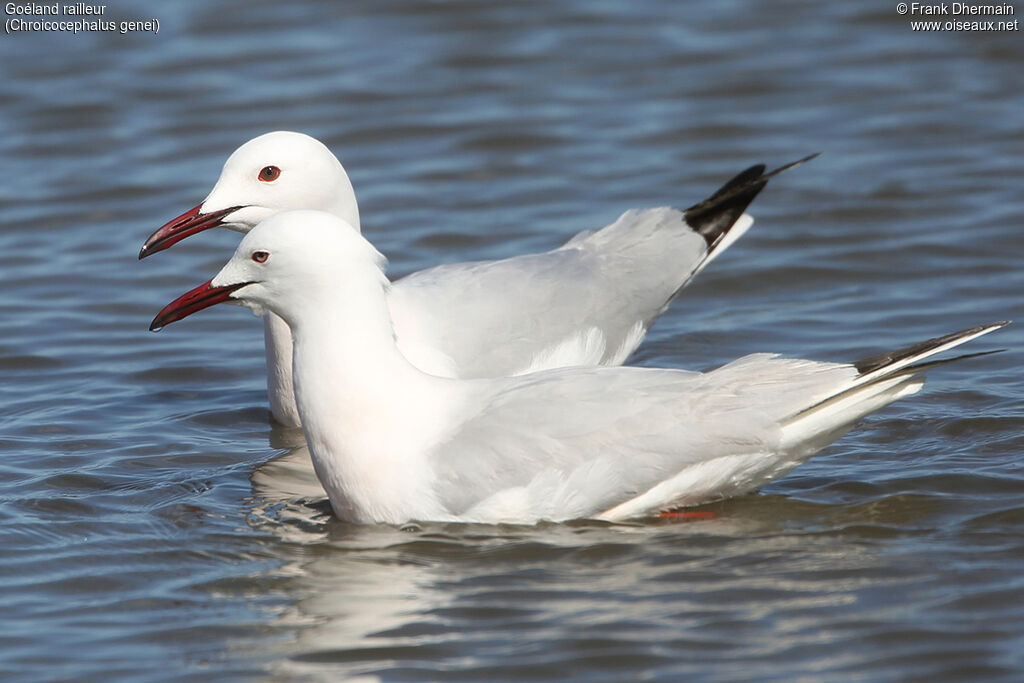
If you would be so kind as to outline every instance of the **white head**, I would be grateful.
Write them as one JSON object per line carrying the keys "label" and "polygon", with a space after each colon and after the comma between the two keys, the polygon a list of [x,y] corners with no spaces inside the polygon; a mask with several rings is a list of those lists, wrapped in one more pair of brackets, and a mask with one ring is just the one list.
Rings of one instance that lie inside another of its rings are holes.
{"label": "white head", "polygon": [[167,223],[147,239],[140,253],[140,258],[164,249],[191,235],[213,227],[223,226],[247,233],[260,222],[281,211],[305,209],[324,211],[340,218],[358,231],[360,227],[358,207],[351,183],[341,163],[325,145],[314,138],[298,132],[278,131],[265,134],[246,142],[228,158],[213,189],[202,204]]}
{"label": "white head", "polygon": [[337,306],[337,297],[360,302],[378,300],[385,311],[384,294],[389,284],[383,271],[386,260],[359,232],[336,216],[320,211],[301,210],[281,212],[262,222],[245,236],[231,259],[212,280],[192,290],[165,307],[154,320],[151,329],[159,328],[209,306],[226,301],[244,304],[259,315],[270,309],[291,324],[302,314],[320,315],[326,306]]}
{"label": "white head", "polygon": [[265,134],[246,142],[229,157],[214,188],[201,206],[200,213],[210,213],[234,206],[243,207],[223,218],[224,225],[245,233],[273,214],[287,210],[310,209],[328,212],[340,218],[356,229],[360,228],[358,209],[352,185],[341,163],[323,143],[305,134],[285,130]]}

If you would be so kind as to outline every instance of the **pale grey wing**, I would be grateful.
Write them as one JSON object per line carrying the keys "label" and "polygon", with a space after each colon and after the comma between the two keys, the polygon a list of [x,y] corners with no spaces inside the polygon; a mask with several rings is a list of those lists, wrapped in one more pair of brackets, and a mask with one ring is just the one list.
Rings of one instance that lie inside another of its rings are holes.
{"label": "pale grey wing", "polygon": [[533,374],[482,402],[480,412],[432,455],[437,473],[436,496],[454,516],[479,521],[510,519],[563,519],[598,516],[690,471],[685,490],[669,491],[659,499],[661,507],[683,499],[690,503],[743,492],[762,485],[770,475],[796,465],[782,462],[780,418],[819,400],[856,374],[851,366],[795,361],[760,354],[708,374],[641,368],[570,368]]}
{"label": "pale grey wing", "polygon": [[531,521],[592,517],[619,520],[682,504],[695,504],[751,491],[792,469],[843,433],[859,418],[921,388],[924,372],[943,363],[922,361],[1005,326],[1004,321],[948,334],[852,364],[826,363],[759,354],[743,357],[709,373],[637,368],[564,368],[516,378],[473,382],[479,393],[467,399],[478,410],[432,453],[433,495],[454,517],[469,521]]}
{"label": "pale grey wing", "polygon": [[817,155],[813,155],[766,173],[764,165],[752,166],[731,179],[707,199],[683,211],[667,208],[626,211],[616,222],[594,233],[581,233],[554,251],[496,261],[448,265],[419,272],[395,283],[389,301],[400,346],[412,360],[431,372],[466,378],[504,376],[570,365],[621,364],[641,342],[648,328],[696,273],[749,229],[754,220],[743,212],[772,177]]}
{"label": "pale grey wing", "polygon": [[401,346],[432,346],[453,361],[458,377],[504,376],[564,365],[620,364],[635,349],[654,320],[709,253],[706,240],[683,221],[683,213],[669,208],[627,212],[611,226],[556,250],[497,261],[452,264],[421,271],[395,282],[388,300]]}

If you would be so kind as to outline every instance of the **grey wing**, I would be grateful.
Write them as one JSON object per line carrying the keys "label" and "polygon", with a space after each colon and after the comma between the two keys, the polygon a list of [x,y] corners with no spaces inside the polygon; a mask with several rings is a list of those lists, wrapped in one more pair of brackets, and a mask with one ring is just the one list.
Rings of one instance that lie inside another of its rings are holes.
{"label": "grey wing", "polygon": [[942,336],[852,364],[826,363],[758,354],[743,357],[707,374],[644,368],[564,368],[521,377],[471,383],[483,389],[472,400],[479,409],[431,454],[435,497],[456,518],[477,521],[563,519],[587,517],[618,520],[681,504],[695,504],[752,490],[790,470],[849,429],[856,420],[920,388],[924,372],[943,363],[922,361],[1005,326],[998,322]]}
{"label": "grey wing", "polygon": [[497,261],[450,265],[422,271],[395,283],[390,302],[399,342],[409,357],[428,357],[431,371],[467,378],[505,376],[570,365],[620,365],[641,342],[648,328],[692,277],[743,234],[754,222],[744,211],[771,178],[816,156],[810,156],[766,173],[764,165],[755,165],[736,175],[705,200],[683,211],[667,208],[626,211],[616,222],[594,233],[580,233],[560,249]]}
{"label": "grey wing", "polygon": [[848,385],[858,373],[849,365],[780,358],[770,354],[754,354],[707,373],[641,368],[566,368],[486,383],[502,388],[479,400],[479,412],[432,455],[437,474],[435,494],[454,516],[482,521],[560,519],[603,516],[605,511],[620,509],[623,517],[682,502],[692,504],[752,490],[800,463],[809,453],[794,457],[781,447],[782,420]]}
{"label": "grey wing", "polygon": [[777,453],[780,432],[773,398],[756,399],[748,389],[717,381],[712,375],[640,368],[572,368],[533,374],[483,403],[480,412],[432,455],[437,476],[436,496],[454,516],[479,521],[562,519],[593,517],[639,496],[689,468],[735,456],[751,457],[761,462]]}
{"label": "grey wing", "polygon": [[456,375],[465,378],[504,376],[564,365],[619,364],[638,346],[648,328],[703,262],[708,254],[708,242],[684,221],[682,212],[671,209],[629,210],[612,225],[552,251],[495,261],[446,265],[422,271],[395,282],[389,299],[400,343],[433,347],[453,361]]}

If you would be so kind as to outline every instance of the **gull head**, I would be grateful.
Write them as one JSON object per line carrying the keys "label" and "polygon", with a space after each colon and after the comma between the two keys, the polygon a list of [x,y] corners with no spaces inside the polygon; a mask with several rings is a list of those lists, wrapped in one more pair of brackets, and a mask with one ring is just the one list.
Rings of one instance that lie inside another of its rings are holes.
{"label": "gull head", "polygon": [[270,309],[291,324],[305,314],[317,315],[327,306],[336,306],[338,297],[360,299],[383,294],[388,285],[383,271],[387,261],[356,229],[338,217],[321,211],[300,210],[278,213],[262,222],[245,236],[231,259],[214,278],[186,293],[166,306],[153,320],[150,329],[155,330],[215,304],[225,302],[244,305],[260,316]]}
{"label": "gull head", "polygon": [[358,208],[353,189],[345,169],[334,155],[323,143],[305,134],[285,130],[265,134],[248,141],[236,150],[225,163],[218,181],[204,202],[165,224],[148,238],[140,251],[139,258],[161,251],[189,236],[214,227],[225,227],[247,233],[260,222],[281,211],[311,209],[332,213],[358,230],[360,226]]}

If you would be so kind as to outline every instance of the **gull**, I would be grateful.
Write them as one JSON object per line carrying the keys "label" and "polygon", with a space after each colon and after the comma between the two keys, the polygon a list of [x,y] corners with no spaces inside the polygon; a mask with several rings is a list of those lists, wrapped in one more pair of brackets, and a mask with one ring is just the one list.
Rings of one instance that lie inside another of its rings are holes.
{"label": "gull", "polygon": [[336,217],[316,210],[275,214],[246,235],[232,258],[213,279],[178,298],[155,316],[153,330],[220,302],[241,303],[258,314],[270,311],[281,317],[293,332],[295,393],[305,437],[317,475],[338,518],[352,522],[401,524],[410,521],[517,523],[593,518],[616,522],[750,492],[784,474],[847,431],[861,417],[922,388],[924,371],[938,363],[920,361],[1004,326],[1005,321],[979,326],[850,364],[816,362],[760,353],[742,357],[710,372],[630,367],[568,367],[503,378],[456,379],[426,374],[400,352],[391,318],[384,258],[359,232]]}
{"label": "gull", "polygon": [[[463,378],[507,376],[569,365],[620,365],[639,345],[648,329],[689,281],[753,225],[753,218],[743,212],[771,177],[817,155],[811,156],[766,173],[763,165],[753,166],[734,177],[709,198],[685,210],[662,208],[626,211],[613,223],[595,232],[582,232],[557,249],[499,260],[447,264],[417,272],[396,281],[387,296],[402,353],[419,368],[434,375]],[[359,213],[351,183],[341,163],[322,142],[303,134],[278,130],[246,142],[229,157],[214,188],[203,203],[162,226],[142,245],[140,259],[196,233],[220,225],[246,233],[265,218],[288,209],[317,209],[333,214],[358,231]],[[283,425],[298,426],[300,420],[293,392],[290,332],[276,314],[264,317],[268,394],[272,415]]]}

